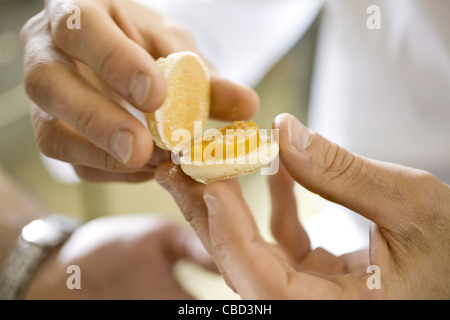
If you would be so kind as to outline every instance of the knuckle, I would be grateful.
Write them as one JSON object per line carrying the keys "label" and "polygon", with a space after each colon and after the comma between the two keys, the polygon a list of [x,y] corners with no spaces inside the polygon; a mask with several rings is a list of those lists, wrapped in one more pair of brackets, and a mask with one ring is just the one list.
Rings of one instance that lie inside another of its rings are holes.
{"label": "knuckle", "polygon": [[77,127],[80,128],[86,129],[93,125],[91,124],[95,121],[96,115],[96,109],[92,108],[89,108],[84,110],[84,111],[77,114],[76,122],[75,122]]}
{"label": "knuckle", "polygon": [[[61,83],[54,77],[61,75],[57,71],[67,67],[74,67],[73,63],[65,56],[56,52],[52,47],[38,41],[33,41],[29,43],[24,51],[24,88],[27,95],[34,101],[49,101],[53,95],[61,90]],[[49,107],[44,102],[41,107]]]}
{"label": "knuckle", "polygon": [[49,66],[49,62],[44,60],[39,60],[29,64],[27,66],[24,77],[24,86],[26,94],[33,100],[40,100],[39,98],[45,92],[44,88],[46,83],[45,77],[43,80],[42,73],[43,75]]}
{"label": "knuckle", "polygon": [[87,2],[86,3],[68,6],[62,6],[52,15],[50,23],[50,30],[52,38],[59,48],[64,51],[69,50],[74,46],[78,45],[77,37],[80,35],[76,32],[77,28],[73,28],[72,25],[76,16],[81,20],[83,16],[83,21],[87,21],[91,20],[89,16],[96,14],[94,4]]}
{"label": "knuckle", "polygon": [[[88,106],[84,110],[72,112],[69,116],[73,118],[73,122],[71,122],[75,130],[79,132],[84,137],[96,145],[103,149],[108,148],[109,132],[102,126],[104,115],[102,115],[101,110],[93,106]],[[114,171],[117,169],[118,165],[117,161],[113,161],[114,157],[110,156],[99,160],[101,164],[103,160],[104,167]],[[66,101],[66,110],[76,110],[75,106],[71,107],[72,101]]]}
{"label": "knuckle", "polygon": [[402,210],[410,215],[416,213],[422,213],[423,210],[426,210],[426,205],[424,206],[430,200],[429,196],[433,197],[431,190],[433,189],[431,185],[432,177],[428,172],[419,170],[410,171],[398,179],[389,183],[388,187],[389,187],[391,193],[397,198]]}
{"label": "knuckle", "polygon": [[[409,206],[408,211],[414,213],[419,217],[421,217],[427,221],[435,215],[440,213],[439,204],[447,202],[441,200],[441,182],[433,175],[427,171],[419,170],[415,170],[414,174],[410,177],[411,181],[406,185],[408,189],[407,197]],[[430,205],[432,204],[438,204],[436,205]]]}
{"label": "knuckle", "polygon": [[202,224],[199,217],[198,216],[198,212],[195,210],[189,210],[189,207],[188,210],[185,210],[184,213],[186,221],[187,221],[192,228],[194,230],[198,231],[202,230]]}
{"label": "knuckle", "polygon": [[24,66],[24,88],[27,95],[30,99],[40,104],[42,108],[49,110],[55,103],[48,103],[53,100],[50,98],[56,96],[61,92],[61,83],[54,77],[55,71],[60,70],[62,60],[58,60],[51,56],[51,53],[43,51],[42,48],[35,48],[32,52],[28,52]]}
{"label": "knuckle", "polygon": [[325,155],[324,162],[325,170],[324,168],[324,173],[328,181],[339,179],[350,179],[354,178],[361,166],[359,165],[361,164],[358,157],[354,154],[346,150],[340,146],[334,143],[329,142]]}
{"label": "knuckle", "polygon": [[31,72],[29,71],[25,73],[24,80],[24,88],[27,95],[33,101],[37,93],[39,93],[39,90],[37,89],[36,80],[36,76]]}
{"label": "knuckle", "polygon": [[168,21],[170,20],[166,21],[166,32],[170,35],[176,37],[182,38],[187,37],[191,38],[191,35],[187,28],[175,21],[172,20]]}
{"label": "knuckle", "polygon": [[50,112],[54,105],[49,98],[53,95],[53,90],[55,86],[51,79],[48,79],[45,75],[47,68],[47,62],[40,62],[31,69],[25,73],[24,82],[24,90],[29,99],[39,105],[41,109]]}
{"label": "knuckle", "polygon": [[118,46],[114,46],[105,50],[104,56],[101,59],[99,66],[99,71],[98,69],[99,74],[102,78],[106,79],[110,78],[108,76],[111,72],[111,70],[114,70],[117,66],[118,61],[120,61],[120,47]]}
{"label": "knuckle", "polygon": [[398,197],[400,200],[401,209],[407,214],[405,220],[395,226],[394,231],[395,236],[399,238],[399,242],[407,249],[416,248],[422,249],[425,252],[431,249],[428,234],[444,234],[448,233],[449,220],[444,213],[448,210],[445,206],[450,198],[450,193],[442,188],[443,184],[433,175],[426,171],[413,169],[415,170],[401,183],[402,192],[402,196]]}
{"label": "knuckle", "polygon": [[68,145],[60,134],[58,134],[58,130],[56,128],[56,124],[58,120],[52,118],[45,121],[35,130],[35,136],[37,144],[42,153],[46,156],[52,158],[60,160],[66,160],[67,156],[69,150]]}
{"label": "knuckle", "polygon": [[23,47],[26,42],[28,37],[27,36],[30,31],[31,27],[31,19],[27,21],[22,27],[19,34],[20,41]]}
{"label": "knuckle", "polygon": [[418,170],[414,171],[416,172],[414,179],[416,182],[416,184],[425,190],[434,190],[437,185],[438,180],[434,175],[429,172],[422,170]]}
{"label": "knuckle", "polygon": [[213,251],[218,259],[218,261],[227,261],[231,259],[231,252],[233,252],[233,247],[228,242],[217,240],[219,239],[213,239],[212,242]]}
{"label": "knuckle", "polygon": [[103,161],[103,168],[106,168],[104,169],[111,172],[115,172],[119,170],[121,166],[121,164],[110,154],[106,152],[104,152]]}
{"label": "knuckle", "polygon": [[194,208],[193,209],[187,208],[183,209],[183,213],[187,222],[188,222],[191,227],[196,233],[200,239],[206,239],[209,237],[207,229],[205,228],[205,224],[201,221],[201,217],[199,217],[199,211]]}
{"label": "knuckle", "polygon": [[53,157],[53,148],[50,147],[49,139],[49,135],[48,132],[51,131],[47,129],[47,126],[41,124],[37,130],[35,130],[35,136],[36,142],[41,152],[45,155],[49,157]]}
{"label": "knuckle", "polygon": [[59,48],[63,50],[63,51],[67,49],[70,44],[72,43],[74,34],[67,26],[67,21],[70,17],[70,13],[66,13],[61,15],[51,23],[51,34],[52,38]]}
{"label": "knuckle", "polygon": [[193,37],[191,33],[185,26],[181,24],[176,21],[170,19],[166,19],[163,24],[164,28],[163,27],[164,31],[160,34],[164,35],[165,40],[170,39],[174,41],[185,43],[191,43],[191,44],[195,42]]}
{"label": "knuckle", "polygon": [[96,138],[95,133],[98,127],[98,121],[100,116],[97,108],[93,107],[89,107],[80,112],[75,115],[75,127],[85,136],[94,139]]}
{"label": "knuckle", "polygon": [[33,17],[29,19],[22,27],[19,34],[19,38],[22,45],[23,48],[27,42],[29,33],[32,31],[34,22],[33,21],[34,17]]}
{"label": "knuckle", "polygon": [[37,14],[33,16],[29,19],[26,22],[22,27],[19,34],[20,38],[20,41],[23,47],[30,40],[32,39],[33,35],[34,35],[39,32],[41,32],[45,29],[43,27],[47,25],[47,22],[46,13],[44,9]]}

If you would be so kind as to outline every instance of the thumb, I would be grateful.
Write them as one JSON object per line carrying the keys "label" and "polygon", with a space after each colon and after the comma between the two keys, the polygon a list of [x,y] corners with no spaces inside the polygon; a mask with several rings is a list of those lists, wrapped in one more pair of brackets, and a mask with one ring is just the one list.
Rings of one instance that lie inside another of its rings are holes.
{"label": "thumb", "polygon": [[431,176],[425,172],[388,163],[368,159],[348,151],[307,128],[290,114],[279,114],[274,121],[273,127],[279,131],[280,157],[286,168],[295,180],[311,191],[320,195],[326,199],[345,206],[363,215],[383,227],[390,228],[405,221],[405,217],[419,200],[418,187],[424,180],[419,178]]}

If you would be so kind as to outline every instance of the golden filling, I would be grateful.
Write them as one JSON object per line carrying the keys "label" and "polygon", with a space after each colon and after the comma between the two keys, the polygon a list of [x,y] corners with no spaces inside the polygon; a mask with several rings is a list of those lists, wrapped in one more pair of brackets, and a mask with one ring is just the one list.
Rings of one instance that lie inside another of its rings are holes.
{"label": "golden filling", "polygon": [[256,123],[252,121],[238,121],[221,128],[207,130],[202,138],[191,145],[191,161],[225,160],[242,157],[258,148],[260,143],[260,138],[258,128]]}

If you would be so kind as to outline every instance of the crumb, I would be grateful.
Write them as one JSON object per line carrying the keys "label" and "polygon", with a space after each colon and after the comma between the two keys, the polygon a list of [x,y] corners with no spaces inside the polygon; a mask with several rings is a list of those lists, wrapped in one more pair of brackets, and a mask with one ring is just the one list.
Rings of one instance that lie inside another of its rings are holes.
{"label": "crumb", "polygon": [[177,174],[177,170],[178,171],[176,166],[172,166],[172,168],[168,171],[168,175],[169,177],[173,177]]}

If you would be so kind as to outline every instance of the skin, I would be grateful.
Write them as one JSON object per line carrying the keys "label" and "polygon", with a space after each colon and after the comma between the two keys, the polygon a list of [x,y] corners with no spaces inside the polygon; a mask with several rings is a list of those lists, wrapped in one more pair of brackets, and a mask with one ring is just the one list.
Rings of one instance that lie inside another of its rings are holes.
{"label": "skin", "polygon": [[[128,0],[97,0],[93,1],[77,0],[46,0],[44,9],[26,23],[21,32],[21,39],[24,49],[25,88],[31,101],[31,119],[36,140],[41,152],[50,157],[71,163],[81,178],[92,182],[115,181],[138,182],[153,178],[156,165],[169,158],[167,153],[154,147],[151,135],[147,128],[122,106],[126,105],[142,112],[153,112],[163,103],[166,93],[166,84],[162,73],[154,61],[173,52],[188,51],[199,53],[192,36],[180,25],[159,13]],[[250,88],[230,82],[222,77],[206,61],[211,75],[211,118],[228,121],[249,119],[257,111],[259,103],[257,95]],[[66,22],[73,16],[72,5],[80,8],[80,29],[69,29]],[[145,79],[143,89],[136,92],[137,79]]]}
{"label": "skin", "polygon": [[13,247],[23,227],[24,226],[33,220],[49,214],[49,213],[45,206],[37,199],[25,188],[21,186],[0,167],[0,241],[0,265],[2,265],[10,248]]}
{"label": "skin", "polygon": [[[119,299],[142,300],[161,300],[196,299],[184,289],[175,276],[174,269],[176,263],[182,259],[187,259],[211,271],[216,271],[215,266],[199,240],[193,232],[160,216],[152,214],[131,215],[104,217],[91,221],[79,228],[61,247],[53,251],[35,273],[22,295],[22,299],[77,300]],[[76,264],[80,269],[80,280],[81,288],[69,290],[66,283],[71,273],[67,273],[67,267]]]}
{"label": "skin", "polygon": [[[156,172],[155,179],[171,193],[181,210],[208,250],[230,286],[244,299],[450,299],[450,281],[447,273],[450,268],[450,188],[428,172],[365,158],[348,151],[306,128],[291,115],[283,113],[275,119],[273,127],[279,130],[280,158],[283,165],[277,174],[269,178],[272,202],[272,232],[278,244],[267,243],[261,236],[236,180],[216,182],[206,185],[199,184],[183,174],[179,168],[168,162],[161,165]],[[299,222],[293,190],[294,181],[327,199],[345,206],[361,214],[373,222],[370,232],[370,247],[366,250],[350,253],[337,257],[321,248],[311,249],[308,235]],[[368,284],[372,279],[366,268],[372,265],[378,266],[380,271],[381,289],[370,290]]]}
{"label": "skin", "polygon": [[[88,222],[79,227],[63,244],[53,249],[33,274],[28,284],[23,290],[19,298],[24,299],[50,299],[54,300],[69,299],[95,300],[100,299],[196,299],[183,288],[174,274],[174,266],[182,259],[186,259],[208,270],[217,272],[215,265],[197,237],[192,230],[155,214],[130,214],[98,218]],[[0,168],[0,266],[4,263],[10,250],[15,244],[23,227],[31,221],[48,215],[49,211],[38,199]],[[65,283],[72,274],[67,272],[70,265],[77,265],[80,269],[81,290],[69,290]]]}

